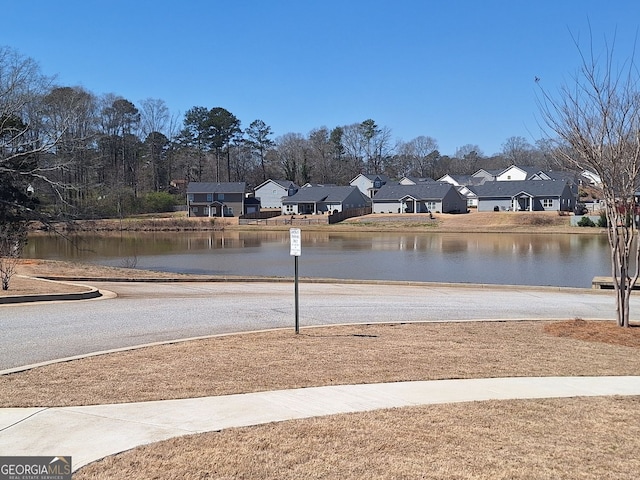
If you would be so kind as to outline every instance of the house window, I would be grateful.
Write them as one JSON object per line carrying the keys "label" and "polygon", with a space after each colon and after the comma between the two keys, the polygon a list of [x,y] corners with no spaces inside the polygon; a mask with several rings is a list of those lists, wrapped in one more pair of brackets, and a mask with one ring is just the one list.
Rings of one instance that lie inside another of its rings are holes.
{"label": "house window", "polygon": [[198,213],[199,209],[199,207],[195,206],[196,207],[192,207],[193,214],[194,213]]}
{"label": "house window", "polygon": [[425,202],[425,204],[428,210],[430,211],[434,211],[436,208],[436,202],[434,201],[427,201],[429,202]]}
{"label": "house window", "polygon": [[213,194],[211,193],[207,193],[207,202],[212,202],[213,200]]}
{"label": "house window", "polygon": [[293,212],[294,210],[293,206],[292,204],[288,204],[285,206],[285,210],[288,214]]}
{"label": "house window", "polygon": [[189,195],[188,193],[188,200],[189,202],[193,202],[194,200],[194,194],[190,193]]}
{"label": "house window", "polygon": [[381,181],[379,180],[375,180],[374,183],[374,188],[378,189],[381,188]]}
{"label": "house window", "polygon": [[218,200],[224,200],[224,193],[219,193],[218,196]]}
{"label": "house window", "polygon": [[551,198],[543,198],[542,201],[542,206],[545,208],[549,208],[553,207],[553,199]]}

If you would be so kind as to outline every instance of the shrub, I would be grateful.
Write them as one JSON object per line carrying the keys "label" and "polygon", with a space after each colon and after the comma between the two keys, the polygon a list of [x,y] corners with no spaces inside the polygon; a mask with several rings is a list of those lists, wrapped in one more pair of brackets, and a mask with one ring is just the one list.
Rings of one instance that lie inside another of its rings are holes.
{"label": "shrub", "polygon": [[577,224],[578,226],[583,227],[595,227],[595,223],[587,216],[583,216]]}
{"label": "shrub", "polygon": [[145,210],[149,213],[154,213],[167,212],[172,211],[174,206],[177,204],[176,197],[166,192],[149,192],[145,197]]}
{"label": "shrub", "polygon": [[606,212],[601,212],[600,217],[597,223],[598,227],[605,228],[607,228],[608,224],[607,218],[606,216]]}

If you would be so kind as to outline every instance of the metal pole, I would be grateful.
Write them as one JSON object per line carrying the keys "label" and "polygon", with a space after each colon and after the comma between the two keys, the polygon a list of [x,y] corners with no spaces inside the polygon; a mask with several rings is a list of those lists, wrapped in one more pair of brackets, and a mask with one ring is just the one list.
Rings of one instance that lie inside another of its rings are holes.
{"label": "metal pole", "polygon": [[295,264],[294,268],[295,272],[295,333],[299,335],[299,309],[298,280],[298,258],[297,254],[294,258]]}

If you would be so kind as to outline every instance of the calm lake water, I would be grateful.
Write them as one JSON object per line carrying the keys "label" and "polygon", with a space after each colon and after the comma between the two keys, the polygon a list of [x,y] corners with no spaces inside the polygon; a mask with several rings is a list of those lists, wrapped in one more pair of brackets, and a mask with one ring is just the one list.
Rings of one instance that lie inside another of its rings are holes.
{"label": "calm lake water", "polygon": [[[604,235],[574,234],[462,234],[342,233],[308,232],[302,230],[302,254],[299,258],[299,275],[303,277],[392,280],[519,285],[542,285],[590,288],[593,276],[610,276],[610,263],[607,239]],[[292,277],[294,273],[294,258],[289,255],[289,232],[227,232],[131,233],[76,236],[74,245],[58,236],[38,235],[30,237],[25,253],[28,258],[72,260],[118,267],[134,264],[137,268],[159,271],[213,275],[244,275]]]}

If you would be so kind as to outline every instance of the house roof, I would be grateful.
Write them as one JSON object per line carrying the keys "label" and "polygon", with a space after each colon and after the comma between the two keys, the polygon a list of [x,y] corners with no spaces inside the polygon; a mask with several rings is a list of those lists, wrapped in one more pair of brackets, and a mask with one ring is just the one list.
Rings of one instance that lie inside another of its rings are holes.
{"label": "house roof", "polygon": [[245,193],[246,189],[246,182],[221,182],[217,183],[201,182],[190,182],[187,187],[187,193]]}
{"label": "house roof", "polygon": [[513,164],[508,167],[501,170],[499,174],[497,175],[501,175],[509,170],[517,169],[520,170],[525,173],[527,177],[528,177],[537,173],[541,171],[542,170],[538,167],[532,166],[522,166]]}
{"label": "house roof", "polygon": [[366,174],[362,173],[357,175],[348,183],[352,183],[355,180],[360,176],[363,176],[373,182],[376,178],[380,179],[383,182],[388,182],[390,178],[383,174]]}
{"label": "house roof", "polygon": [[395,185],[386,184],[378,191],[374,197],[374,201],[397,200],[410,196],[418,200],[439,200],[445,197],[450,190],[455,188],[452,184],[445,182],[433,182],[431,183],[422,183],[414,185],[409,185],[393,184]]}
{"label": "house roof", "polygon": [[401,181],[404,179],[411,181],[415,184],[424,183],[431,183],[436,181],[433,178],[429,177],[406,176],[405,176],[399,181]]}
{"label": "house roof", "polygon": [[318,184],[306,183],[300,188],[319,187],[335,187],[339,185],[333,184],[328,184],[330,183],[324,184]]}
{"label": "house roof", "polygon": [[283,204],[310,203],[317,203],[321,202],[330,203],[340,203],[347,199],[355,191],[360,192],[358,188],[354,186],[307,186],[309,187],[302,188],[295,194],[283,200]]}
{"label": "house roof", "polygon": [[567,187],[567,183],[563,181],[547,180],[525,180],[521,181],[487,182],[482,185],[468,186],[479,198],[488,197],[506,197],[510,198],[521,193],[525,193],[535,197],[544,196],[561,196]]}
{"label": "house roof", "polygon": [[460,185],[463,186],[476,185],[480,185],[486,181],[486,177],[478,177],[471,175],[462,175],[446,174],[437,181],[445,181],[444,178],[448,176],[449,177]]}
{"label": "house roof", "polygon": [[562,171],[554,171],[550,170],[546,171],[542,170],[538,172],[547,176],[551,179],[555,180],[568,181],[574,183],[576,180],[576,174],[572,172]]}
{"label": "house roof", "polygon": [[481,168],[473,174],[471,175],[475,177],[480,176],[484,174],[495,177],[502,173],[506,169],[487,169]]}
{"label": "house roof", "polygon": [[289,180],[275,179],[270,179],[266,181],[257,186],[254,190],[256,190],[268,184],[269,183],[275,183],[287,190],[292,186],[297,188],[298,187],[294,182]]}

